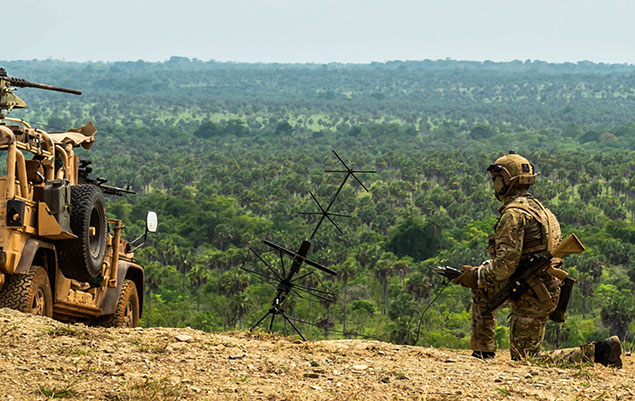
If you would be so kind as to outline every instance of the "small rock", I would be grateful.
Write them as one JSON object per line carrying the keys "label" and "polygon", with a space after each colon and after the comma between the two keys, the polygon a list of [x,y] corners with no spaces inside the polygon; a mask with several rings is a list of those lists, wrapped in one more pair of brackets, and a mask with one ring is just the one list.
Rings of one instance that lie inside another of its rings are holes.
{"label": "small rock", "polygon": [[193,337],[188,335],[180,334],[181,335],[177,335],[175,338],[177,341],[182,342],[190,343],[194,341]]}
{"label": "small rock", "polygon": [[316,385],[309,386],[312,387],[310,388],[317,391],[322,392],[322,388],[320,386]]}
{"label": "small rock", "polygon": [[230,355],[229,358],[231,360],[241,359],[244,358],[245,355],[243,354],[238,354],[234,355]]}
{"label": "small rock", "polygon": [[357,365],[353,365],[352,368],[353,370],[362,371],[366,370],[369,367],[366,365],[361,364]]}
{"label": "small rock", "polygon": [[444,363],[456,363],[456,360],[448,358],[449,359],[444,360]]}
{"label": "small rock", "polygon": [[390,382],[390,378],[388,377],[383,377],[380,381],[383,383],[388,383]]}
{"label": "small rock", "polygon": [[188,343],[184,343],[176,341],[169,343],[166,348],[169,347],[173,350],[172,351],[176,350],[180,350],[185,348],[189,348],[189,347]]}
{"label": "small rock", "polygon": [[315,361],[311,361],[310,363],[312,367],[318,367],[319,365],[319,363]]}
{"label": "small rock", "polygon": [[307,378],[319,378],[320,376],[319,374],[315,373],[305,373],[303,376]]}
{"label": "small rock", "polygon": [[338,370],[334,369],[332,372],[332,374],[336,376],[341,374],[340,373]]}
{"label": "small rock", "polygon": [[385,355],[385,352],[381,350],[380,350],[376,353],[379,355]]}
{"label": "small rock", "polygon": [[496,378],[494,381],[494,382],[499,383],[503,381],[501,378]]}

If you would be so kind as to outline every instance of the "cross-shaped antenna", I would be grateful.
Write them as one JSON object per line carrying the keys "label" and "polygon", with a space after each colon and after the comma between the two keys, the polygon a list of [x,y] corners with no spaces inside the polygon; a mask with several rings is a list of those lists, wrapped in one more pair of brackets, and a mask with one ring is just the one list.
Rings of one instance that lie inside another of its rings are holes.
{"label": "cross-shaped antenna", "polygon": [[[368,189],[355,174],[360,173],[373,173],[377,171],[365,170],[351,170],[334,150],[333,152],[340,163],[344,166],[345,170],[324,170],[328,173],[347,173],[338,189],[326,208],[322,206],[314,194],[310,193],[313,200],[319,208],[320,212],[304,212],[299,214],[312,215],[320,215],[321,217],[309,240],[304,240],[296,252],[290,250],[267,240],[263,240],[266,245],[278,252],[280,259],[281,272],[277,271],[256,251],[252,247],[251,250],[266,267],[268,271],[262,272],[245,268],[244,263],[240,268],[247,272],[254,274],[266,283],[276,287],[276,294],[272,302],[272,308],[251,327],[251,331],[270,315],[269,331],[272,331],[275,317],[279,315],[289,323],[300,337],[304,340],[305,338],[284,310],[284,303],[291,292],[302,298],[301,293],[307,294],[329,303],[335,301],[335,294],[329,289],[324,290],[319,288],[311,287],[301,284],[302,280],[312,275],[318,281],[320,286],[325,287],[320,277],[312,272],[296,276],[304,264],[309,265],[330,275],[336,275],[337,272],[307,258],[311,242],[322,223],[326,219],[331,222],[340,233],[343,232],[330,216],[343,217],[352,217],[347,215],[329,212],[347,181],[352,176],[367,192]],[[286,270],[283,255],[291,257],[293,261]]]}
{"label": "cross-shaped antenna", "polygon": [[376,173],[376,170],[354,170],[348,167],[348,166],[340,157],[333,149],[334,154],[341,164],[344,166],[345,170],[324,170],[328,173],[347,173],[333,197],[326,208],[323,208],[315,196],[310,192],[312,198],[320,210],[320,212],[301,212],[302,215],[322,215],[311,235],[309,239],[313,239],[318,230],[325,219],[332,223],[339,232],[343,233],[339,227],[330,216],[345,217],[351,217],[351,216],[329,212],[347,181],[351,175],[368,193],[368,189],[355,174],[358,173]]}

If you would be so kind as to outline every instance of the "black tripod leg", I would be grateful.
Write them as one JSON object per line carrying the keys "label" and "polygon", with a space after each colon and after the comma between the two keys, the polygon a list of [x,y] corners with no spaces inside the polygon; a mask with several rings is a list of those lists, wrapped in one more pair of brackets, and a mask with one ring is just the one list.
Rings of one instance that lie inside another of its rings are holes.
{"label": "black tripod leg", "polygon": [[276,313],[274,312],[272,313],[271,314],[271,320],[269,326],[269,331],[271,334],[272,330],[275,316]]}
{"label": "black tripod leg", "polygon": [[284,311],[281,311],[282,316],[284,317],[287,322],[289,322],[289,323],[300,337],[301,337],[303,341],[306,341],[306,339],[296,326],[289,318]]}
{"label": "black tripod leg", "polygon": [[265,315],[256,322],[250,329],[250,331],[251,331],[259,325],[271,312],[272,311],[268,311]]}

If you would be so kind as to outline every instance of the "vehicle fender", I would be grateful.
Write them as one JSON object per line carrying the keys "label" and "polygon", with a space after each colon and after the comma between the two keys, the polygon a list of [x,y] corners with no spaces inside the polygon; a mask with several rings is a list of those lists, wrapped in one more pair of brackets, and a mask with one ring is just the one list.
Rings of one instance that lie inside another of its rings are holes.
{"label": "vehicle fender", "polygon": [[[52,262],[53,266],[57,266],[55,247],[53,244],[32,238],[27,240],[23,248],[20,259],[14,274],[28,274],[30,269],[33,264],[36,255],[39,249],[42,248],[52,251],[53,258]],[[51,264],[47,263],[46,267],[50,270]]]}
{"label": "vehicle fender", "polygon": [[143,303],[143,296],[144,292],[143,287],[143,269],[134,263],[120,260],[118,266],[117,283],[117,287],[107,288],[105,296],[100,305],[103,315],[111,315],[115,313],[120,293],[125,279],[130,279],[134,281],[139,295],[139,311],[141,316],[141,314]]}

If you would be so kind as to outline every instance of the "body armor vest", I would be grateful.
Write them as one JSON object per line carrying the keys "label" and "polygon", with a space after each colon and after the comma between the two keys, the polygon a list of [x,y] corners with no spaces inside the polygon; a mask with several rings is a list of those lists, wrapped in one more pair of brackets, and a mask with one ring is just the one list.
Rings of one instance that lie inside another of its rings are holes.
{"label": "body armor vest", "polygon": [[525,231],[522,254],[539,253],[546,251],[550,253],[561,241],[561,232],[559,223],[551,211],[535,198],[520,196],[508,204],[503,207],[502,212],[510,208],[520,209],[534,218],[540,228],[540,237],[529,228]]}

